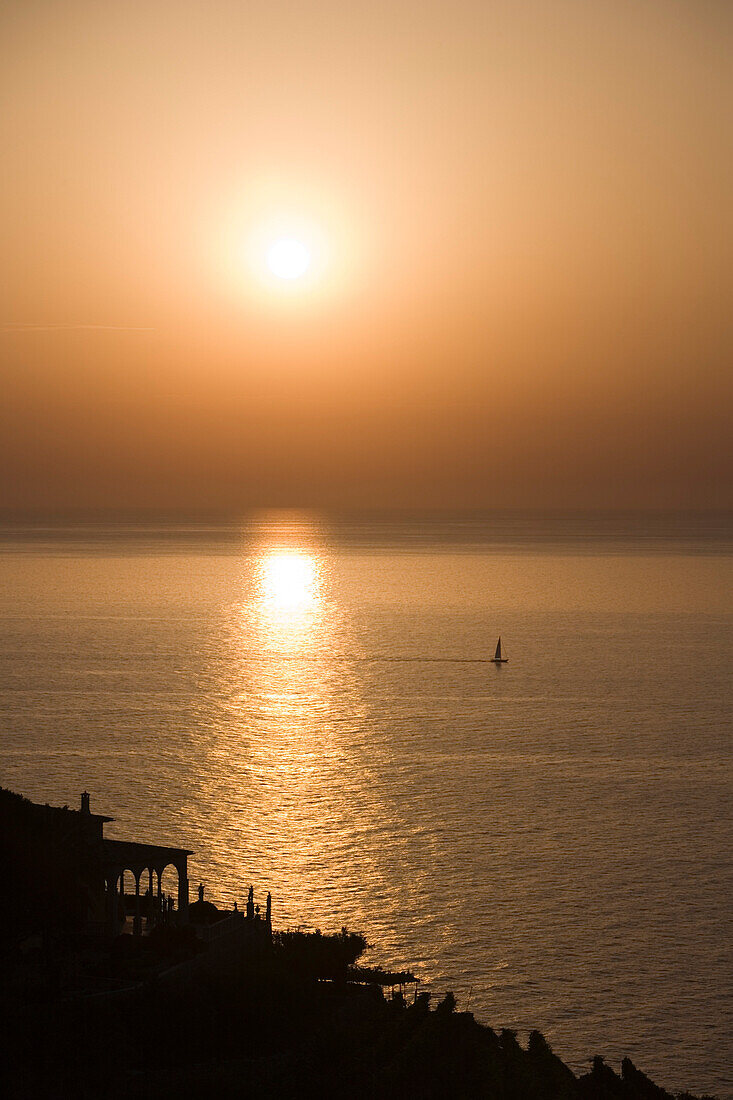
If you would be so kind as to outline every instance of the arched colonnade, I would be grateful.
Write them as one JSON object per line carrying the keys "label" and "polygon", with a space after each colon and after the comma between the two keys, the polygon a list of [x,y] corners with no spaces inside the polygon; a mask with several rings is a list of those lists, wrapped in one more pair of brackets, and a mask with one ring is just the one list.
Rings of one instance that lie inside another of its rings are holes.
{"label": "arched colonnade", "polygon": [[[107,922],[112,929],[118,929],[128,914],[129,899],[133,898],[133,934],[142,935],[144,918],[149,925],[165,920],[185,924],[188,918],[189,887],[187,869],[188,850],[167,848],[160,846],[105,840],[105,881]],[[178,878],[176,900],[164,895],[162,887],[164,871],[171,866],[175,868]]]}

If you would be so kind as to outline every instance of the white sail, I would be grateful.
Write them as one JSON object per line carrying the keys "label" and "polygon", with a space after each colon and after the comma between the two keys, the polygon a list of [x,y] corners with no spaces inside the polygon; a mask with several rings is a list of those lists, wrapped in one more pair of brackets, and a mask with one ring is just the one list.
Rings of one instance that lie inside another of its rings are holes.
{"label": "white sail", "polygon": [[496,648],[494,660],[497,660],[502,661],[501,639],[500,635],[499,637]]}

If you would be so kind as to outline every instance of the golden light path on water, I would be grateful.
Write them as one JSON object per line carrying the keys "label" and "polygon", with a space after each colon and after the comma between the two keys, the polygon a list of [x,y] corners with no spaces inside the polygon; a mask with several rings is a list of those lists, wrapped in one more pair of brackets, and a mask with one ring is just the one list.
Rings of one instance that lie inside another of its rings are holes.
{"label": "golden light path on water", "polygon": [[[406,873],[406,848],[410,830],[395,821],[393,805],[382,800],[378,775],[370,758],[359,662],[333,660],[335,654],[359,652],[359,644],[347,614],[334,597],[328,550],[314,523],[302,523],[286,530],[264,523],[242,565],[242,600],[231,609],[215,694],[227,688],[226,703],[208,714],[214,725],[209,762],[201,766],[211,785],[201,801],[216,807],[217,823],[209,825],[207,868],[223,902],[241,899],[250,880],[263,900],[266,889],[273,892],[278,926],[340,927],[342,923],[371,932],[388,918],[383,903]],[[403,960],[401,944],[388,945],[380,934],[381,959]],[[410,883],[403,881],[399,892],[409,908]],[[387,844],[376,843],[387,822],[391,823]],[[391,923],[401,925],[398,914]]]}

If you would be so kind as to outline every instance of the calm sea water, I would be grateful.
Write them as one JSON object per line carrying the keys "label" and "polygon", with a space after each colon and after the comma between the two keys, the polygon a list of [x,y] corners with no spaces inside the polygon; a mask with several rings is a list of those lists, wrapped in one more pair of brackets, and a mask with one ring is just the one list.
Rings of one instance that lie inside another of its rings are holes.
{"label": "calm sea water", "polygon": [[[115,816],[108,835],[191,847],[192,887],[202,880],[214,901],[243,903],[250,881],[261,901],[272,890],[276,925],[363,929],[374,946],[372,960],[412,967],[437,994],[453,988],[462,1006],[495,1027],[540,1028],[575,1069],[600,1051],[614,1064],[626,1053],[664,1085],[733,1094],[730,1072],[731,815],[730,664],[733,616],[730,532],[720,522],[581,518],[327,522],[311,517],[266,517],[239,525],[7,526],[0,542],[0,782],[37,800],[76,805],[81,789],[92,791],[93,809]],[[498,668],[486,662],[501,632],[510,662]]]}

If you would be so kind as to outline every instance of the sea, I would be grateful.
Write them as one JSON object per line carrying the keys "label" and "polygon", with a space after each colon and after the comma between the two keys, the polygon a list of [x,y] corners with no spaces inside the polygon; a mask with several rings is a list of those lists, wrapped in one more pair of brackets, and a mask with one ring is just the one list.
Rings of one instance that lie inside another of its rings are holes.
{"label": "sea", "polygon": [[[731,655],[733,651],[733,525],[724,514],[338,515],[282,512],[238,517],[6,517],[0,531],[0,783],[37,801],[78,806],[80,791],[90,791],[93,811],[113,817],[107,836],[189,847],[192,897],[201,882],[210,901],[242,907],[251,883],[259,905],[272,892],[274,927],[363,931],[371,945],[364,962],[412,970],[436,1001],[452,989],[461,1009],[494,1028],[541,1029],[555,1051],[578,1072],[598,1053],[616,1068],[625,1054],[663,1086],[733,1098],[731,1067]],[[500,634],[507,664],[490,663]]]}

